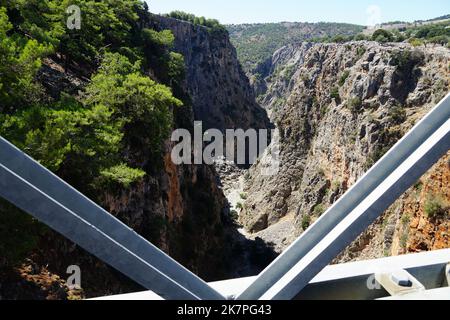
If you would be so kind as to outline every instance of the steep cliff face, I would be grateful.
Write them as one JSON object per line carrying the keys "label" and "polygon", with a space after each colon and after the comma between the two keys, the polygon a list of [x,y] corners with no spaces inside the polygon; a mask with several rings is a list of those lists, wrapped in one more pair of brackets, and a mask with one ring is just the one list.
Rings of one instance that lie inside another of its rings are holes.
{"label": "steep cliff face", "polygon": [[409,190],[388,209],[385,214],[381,217],[335,260],[338,262],[345,262],[353,260],[363,260],[387,256],[450,248],[450,223],[449,212],[450,152],[428,172]]}
{"label": "steep cliff face", "polygon": [[[270,177],[261,176],[258,164],[251,170],[246,185],[246,192],[250,195],[241,214],[241,221],[249,231],[274,244],[275,248],[280,251],[313,222],[352,185],[399,139],[439,101],[449,90],[450,79],[449,74],[450,51],[443,47],[423,48],[415,49],[406,44],[385,45],[369,42],[354,42],[347,44],[303,44],[291,45],[277,51],[272,58],[259,98],[280,130],[281,142],[281,167],[278,174]],[[381,219],[377,231],[370,230],[353,245],[352,254],[345,253],[343,260],[363,255],[364,248],[371,248],[371,256],[397,253],[422,247],[426,249],[449,246],[448,231],[448,184],[444,178],[448,173],[448,156],[423,179],[423,186],[420,192],[410,191]],[[424,218],[424,203],[433,198],[439,198],[442,213],[432,218]],[[383,248],[379,250],[375,249],[375,238],[384,233],[386,237],[380,240]],[[430,240],[440,231],[439,240]]]}
{"label": "steep cliff face", "polygon": [[[236,236],[232,225],[225,212],[226,200],[219,186],[217,174],[212,166],[202,165],[174,165],[169,156],[174,143],[166,141],[160,159],[152,162],[152,166],[146,165],[146,177],[126,190],[122,189],[97,195],[105,209],[204,279],[211,281],[230,277],[231,272],[231,256]],[[206,28],[194,26],[186,22],[150,15],[146,22],[158,30],[170,29],[174,32],[176,49],[185,56],[186,78],[178,92],[187,103],[184,107],[174,111],[174,128],[192,128],[194,120],[204,120],[204,128],[212,127],[224,130],[228,128],[265,128],[270,124],[266,113],[256,102],[251,88],[237,60],[235,51],[226,34],[211,35]],[[0,269],[0,279],[6,279],[0,287],[0,298],[13,299],[31,297],[39,299],[77,297],[79,293],[68,292],[65,286],[66,270],[69,265],[79,265],[82,272],[83,297],[90,297],[134,291],[143,289],[51,230],[47,230],[41,239],[38,247],[21,266],[11,273],[5,274]],[[87,84],[89,76],[96,70],[81,70],[72,68],[72,64],[63,65],[57,55],[44,61],[38,77],[50,99],[58,96],[63,92],[77,97]],[[41,274],[47,275],[45,281],[39,280]],[[38,293],[31,294],[30,287]],[[152,69],[147,72],[152,75]]]}
{"label": "steep cliff face", "polygon": [[222,131],[235,128],[250,129],[268,128],[270,124],[265,111],[256,103],[254,93],[244,72],[237,58],[236,51],[229,39],[228,35],[211,31],[204,27],[198,26],[171,18],[156,16],[161,29],[171,29],[175,36],[175,50],[184,56],[187,69],[186,80],[184,85],[192,100],[195,119],[203,121],[203,129],[215,128]]}

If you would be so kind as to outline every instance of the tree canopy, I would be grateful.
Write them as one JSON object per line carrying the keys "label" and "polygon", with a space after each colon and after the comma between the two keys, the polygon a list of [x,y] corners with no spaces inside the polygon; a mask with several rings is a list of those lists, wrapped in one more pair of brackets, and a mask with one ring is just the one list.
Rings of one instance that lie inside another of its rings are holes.
{"label": "tree canopy", "polygon": [[180,20],[189,22],[195,25],[198,25],[203,26],[209,29],[213,32],[218,32],[227,33],[227,31],[226,27],[221,24],[218,20],[214,19],[208,19],[202,16],[203,17],[198,17],[192,14],[187,13],[182,11],[174,11],[168,14],[168,16],[172,18]]}
{"label": "tree canopy", "polygon": [[[138,0],[22,0],[12,1],[0,0],[0,134],[94,200],[99,200],[99,194],[128,188],[145,178],[152,166],[157,166],[161,160],[164,142],[174,126],[173,117],[174,110],[183,104],[175,97],[170,86],[177,86],[184,76],[184,58],[179,54],[171,51],[174,39],[173,34],[168,30],[153,30],[138,23],[138,17],[145,15],[145,6]],[[0,244],[14,241],[18,250],[6,253],[7,247],[0,245],[0,257],[6,257],[13,262],[35,245],[38,234],[43,229],[33,219],[12,206],[0,201],[0,222],[13,221],[15,230],[29,229],[30,233],[26,235],[21,232],[0,233],[2,237],[6,235],[9,239],[0,238]],[[82,66],[84,70],[71,69],[91,78],[80,93],[71,95],[62,91],[59,97],[50,97],[45,88],[46,80],[38,77],[41,67],[46,63],[46,59],[63,62],[61,69]],[[82,30],[69,30],[66,26],[67,15],[66,10],[70,3],[81,7]],[[5,229],[11,229],[7,223]]]}

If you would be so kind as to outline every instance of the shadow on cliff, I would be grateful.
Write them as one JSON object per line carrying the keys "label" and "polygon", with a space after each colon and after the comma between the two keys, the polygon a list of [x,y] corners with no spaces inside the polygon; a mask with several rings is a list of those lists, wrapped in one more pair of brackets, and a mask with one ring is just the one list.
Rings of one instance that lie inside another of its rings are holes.
{"label": "shadow on cliff", "polygon": [[228,263],[227,270],[229,270],[229,279],[236,278],[255,276],[265,269],[278,255],[273,248],[275,246],[271,243],[267,243],[261,238],[257,237],[253,240],[248,238],[238,230],[243,227],[238,224],[227,214],[228,219],[225,221],[226,235],[226,239],[225,250],[228,250],[227,254],[230,258]]}

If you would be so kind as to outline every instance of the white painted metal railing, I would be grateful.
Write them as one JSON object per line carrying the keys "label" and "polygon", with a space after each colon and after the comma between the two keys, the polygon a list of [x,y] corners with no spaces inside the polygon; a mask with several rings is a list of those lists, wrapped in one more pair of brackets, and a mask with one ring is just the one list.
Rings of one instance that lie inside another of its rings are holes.
{"label": "white painted metal railing", "polygon": [[[450,249],[443,249],[434,251],[362,261],[327,266],[316,275],[310,282],[295,298],[299,300],[368,300],[392,298],[397,299],[401,296],[391,296],[380,284],[375,282],[376,274],[384,272],[390,272],[396,270],[404,270],[416,278],[427,290],[416,294],[412,297],[429,297],[428,290],[436,291],[440,296],[433,295],[434,297],[450,299],[450,282],[446,279],[450,274],[447,270],[450,266]],[[225,297],[235,297],[252,283],[258,277],[250,277],[208,283]],[[149,291],[93,298],[93,300],[161,300],[162,298],[153,292]]]}

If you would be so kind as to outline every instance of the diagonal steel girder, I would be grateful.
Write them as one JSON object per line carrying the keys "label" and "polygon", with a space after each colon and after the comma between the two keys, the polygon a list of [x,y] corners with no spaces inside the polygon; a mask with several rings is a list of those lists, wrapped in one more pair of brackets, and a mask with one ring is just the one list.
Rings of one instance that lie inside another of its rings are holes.
{"label": "diagonal steel girder", "polygon": [[148,289],[167,299],[208,300],[221,300],[225,298],[206,283],[103,209],[4,139],[0,137],[0,196],[12,203],[80,246],[100,259]]}
{"label": "diagonal steel girder", "polygon": [[368,227],[400,196],[410,187],[450,149],[450,93],[381,159],[342,197],[314,224],[305,232],[280,256],[260,274],[252,284],[236,298],[240,300],[259,299],[263,300],[276,299],[292,299],[327,265]]}

